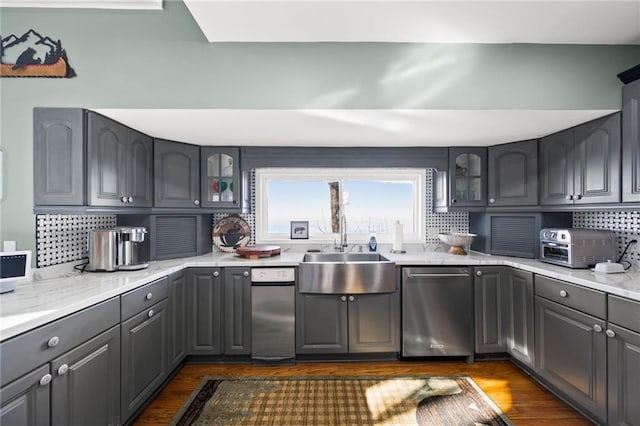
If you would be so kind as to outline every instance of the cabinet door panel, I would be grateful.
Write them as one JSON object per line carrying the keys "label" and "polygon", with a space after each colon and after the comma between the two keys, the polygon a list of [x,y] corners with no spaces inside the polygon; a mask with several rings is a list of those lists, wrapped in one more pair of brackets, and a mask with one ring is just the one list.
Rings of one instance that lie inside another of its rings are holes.
{"label": "cabinet door panel", "polygon": [[296,354],[343,353],[348,352],[348,344],[347,301],[342,301],[340,296],[296,293]]}
{"label": "cabinet door panel", "polygon": [[505,333],[507,321],[506,296],[507,274],[510,269],[503,267],[475,267],[474,287],[475,309],[475,353],[497,353],[506,351]]}
{"label": "cabinet door panel", "polygon": [[225,310],[224,319],[225,336],[224,353],[228,355],[249,355],[251,352],[251,284],[248,268],[224,268],[224,312]]}
{"label": "cabinet door panel", "polygon": [[535,300],[536,308],[536,340],[535,369],[538,374],[574,402],[601,422],[606,422],[607,410],[607,398],[606,394],[607,380],[606,339],[605,334],[594,330],[595,324],[603,330],[607,327],[604,321],[536,296]]}
{"label": "cabinet door panel", "polygon": [[242,200],[240,176],[240,150],[236,148],[212,147],[201,147],[201,196],[200,201],[202,206],[211,207],[217,207],[229,209],[240,209],[240,200]]}
{"label": "cabinet door panel", "polygon": [[622,130],[623,156],[623,189],[622,202],[640,202],[640,79],[626,85],[623,89]]}
{"label": "cabinet door panel", "polygon": [[574,202],[566,197],[573,194],[574,182],[574,162],[573,145],[574,141],[573,128],[546,137],[540,140],[540,204],[545,205],[571,204]]}
{"label": "cabinet door panel", "polygon": [[128,135],[126,152],[127,152],[126,184],[125,195],[132,200],[127,203],[128,206],[143,207],[151,207],[153,202],[153,144],[152,139],[145,135],[132,130],[128,130]]}
{"label": "cabinet door panel", "polygon": [[50,424],[50,384],[44,385],[40,385],[40,380],[50,372],[48,364],[33,371],[6,385],[4,383],[0,391],[0,424],[4,426],[21,426],[30,425],[45,426]]}
{"label": "cabinet door panel", "polygon": [[534,363],[534,304],[533,281],[533,273],[515,269],[511,269],[508,275],[507,295],[508,311],[508,322],[506,344],[508,353],[523,363],[528,366],[533,367]]}
{"label": "cabinet door panel", "polygon": [[608,424],[640,425],[640,419],[640,364],[640,334],[632,332],[621,327],[610,324],[608,328],[615,333],[615,338],[609,338],[607,342],[608,354],[608,400],[609,404],[608,415]]}
{"label": "cabinet door panel", "polygon": [[349,325],[349,353],[380,352],[399,352],[400,317],[399,312],[400,297],[398,291],[397,293],[358,295],[349,297],[348,317]]}
{"label": "cabinet door panel", "polygon": [[83,205],[85,192],[84,167],[84,127],[84,112],[80,109],[54,108],[34,108],[34,205]]}
{"label": "cabinet door panel", "polygon": [[[52,382],[52,425],[120,425],[120,327],[116,326],[53,361],[51,366],[54,378]],[[59,370],[65,366],[69,367],[67,371]]]}
{"label": "cabinet door panel", "polygon": [[126,184],[126,168],[125,164],[127,129],[123,126],[111,120],[93,113],[88,113],[88,143],[89,165],[88,175],[90,180],[90,192],[89,199],[90,205],[99,206],[125,206],[120,197],[125,196]]}
{"label": "cabinet door panel", "polygon": [[200,147],[193,145],[155,139],[154,144],[154,158],[155,186],[154,205],[158,207],[199,207],[200,183]]}
{"label": "cabinet door panel", "polygon": [[166,311],[167,301],[166,299],[154,305],[150,310],[144,311],[121,324],[122,345],[121,404],[121,420],[125,423],[151,395],[165,379],[167,374],[167,329],[168,325]]}
{"label": "cabinet door panel", "polygon": [[170,320],[169,329],[169,371],[174,370],[182,361],[185,357],[187,352],[187,286],[186,273],[183,271],[169,275],[169,297],[168,316]]}
{"label": "cabinet door panel", "polygon": [[449,148],[449,196],[450,206],[482,206],[486,205],[487,183],[487,148]]}
{"label": "cabinet door panel", "polygon": [[200,355],[219,355],[223,353],[222,323],[223,319],[222,310],[222,277],[220,268],[190,269],[188,276],[191,311],[188,324],[189,330],[189,354]]}
{"label": "cabinet door panel", "polygon": [[620,202],[620,113],[586,123],[575,128],[575,145],[576,149],[575,166],[574,197],[575,203],[615,203]]}
{"label": "cabinet door panel", "polygon": [[509,205],[538,205],[538,160],[537,156],[538,148],[537,140],[526,141],[489,147],[488,152],[488,205],[492,206]]}

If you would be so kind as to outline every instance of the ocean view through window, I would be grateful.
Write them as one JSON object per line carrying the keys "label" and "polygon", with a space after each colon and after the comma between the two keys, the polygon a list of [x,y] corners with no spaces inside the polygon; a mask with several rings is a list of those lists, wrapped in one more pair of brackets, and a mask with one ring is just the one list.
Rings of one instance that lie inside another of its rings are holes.
{"label": "ocean view through window", "polygon": [[350,243],[367,243],[370,233],[375,233],[379,243],[390,243],[392,239],[393,225],[398,221],[403,224],[405,242],[424,242],[425,194],[425,169],[321,169],[299,168],[266,168],[256,170],[256,220],[257,242],[277,242],[290,241],[290,221],[309,221],[309,242],[330,243],[339,238],[339,218],[343,213],[346,217],[347,231]]}

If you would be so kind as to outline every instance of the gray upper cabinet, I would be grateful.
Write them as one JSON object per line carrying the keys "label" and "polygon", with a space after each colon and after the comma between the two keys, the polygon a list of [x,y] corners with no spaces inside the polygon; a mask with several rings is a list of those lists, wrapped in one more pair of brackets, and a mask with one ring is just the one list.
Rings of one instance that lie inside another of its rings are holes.
{"label": "gray upper cabinet", "polygon": [[249,355],[251,352],[251,288],[250,269],[245,267],[239,267],[235,268],[224,268],[224,346],[224,351],[225,355]]}
{"label": "gray upper cabinet", "polygon": [[58,108],[35,108],[33,117],[34,121],[34,205],[85,205],[85,184],[84,171],[85,139],[84,135],[86,114],[80,109]]}
{"label": "gray upper cabinet", "polygon": [[515,206],[538,205],[538,146],[537,139],[488,147],[488,206]]}
{"label": "gray upper cabinet", "polygon": [[474,289],[475,309],[475,353],[495,353],[506,352],[506,333],[508,309],[506,299],[508,294],[506,290],[507,278],[510,268],[498,266],[475,267]]}
{"label": "gray upper cabinet", "polygon": [[199,207],[200,203],[200,147],[195,145],[155,139],[154,144],[154,207]]}
{"label": "gray upper cabinet", "polygon": [[186,357],[187,349],[187,324],[188,300],[186,272],[184,270],[169,275],[168,290],[168,305],[169,331],[168,338],[169,352],[168,356],[169,368],[169,372],[178,367],[182,361]]}
{"label": "gray upper cabinet", "polygon": [[240,148],[201,147],[201,196],[200,200],[203,207],[210,207],[221,208],[229,210],[240,210],[242,202],[240,164]]}
{"label": "gray upper cabinet", "polygon": [[296,293],[296,354],[329,354],[348,353],[348,341],[347,296],[314,294]]}
{"label": "gray upper cabinet", "polygon": [[623,181],[623,187],[622,202],[640,202],[640,80],[637,80],[624,86],[623,91],[622,126],[623,160]]}
{"label": "gray upper cabinet", "polygon": [[533,273],[517,269],[510,268],[507,277],[507,307],[506,318],[507,322],[506,343],[507,352],[519,361],[529,367],[533,368],[534,364],[534,346],[535,342],[534,331],[534,282]]}
{"label": "gray upper cabinet", "polygon": [[349,353],[398,352],[400,348],[400,294],[397,292],[384,294],[361,294],[348,296],[349,304],[348,312],[349,324]]}
{"label": "gray upper cabinet", "polygon": [[616,113],[543,138],[540,142],[540,200],[542,205],[605,203],[616,203],[620,201],[620,114]]}
{"label": "gray upper cabinet", "polygon": [[8,384],[3,383],[0,389],[0,424],[4,426],[46,425],[50,425],[50,383],[52,376],[49,369],[49,363],[27,374]]}
{"label": "gray upper cabinet", "polygon": [[486,206],[487,180],[487,148],[471,147],[469,148],[449,148],[449,174],[448,178],[449,184],[449,206]]}
{"label": "gray upper cabinet", "polygon": [[194,355],[219,355],[223,353],[223,332],[222,325],[223,321],[222,300],[223,289],[221,268],[194,268],[188,270],[188,289],[190,309],[188,315],[188,353]]}
{"label": "gray upper cabinet", "polygon": [[151,138],[132,130],[112,120],[89,111],[88,116],[88,154],[89,168],[88,172],[89,186],[89,204],[93,206],[121,206],[150,207],[152,203],[152,183],[153,144]]}

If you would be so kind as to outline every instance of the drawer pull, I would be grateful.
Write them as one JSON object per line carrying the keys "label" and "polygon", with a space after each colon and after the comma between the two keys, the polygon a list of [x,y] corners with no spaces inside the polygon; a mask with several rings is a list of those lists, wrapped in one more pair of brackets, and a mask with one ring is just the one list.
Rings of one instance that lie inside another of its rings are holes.
{"label": "drawer pull", "polygon": [[59,376],[63,376],[64,375],[68,372],[69,368],[67,364],[63,364],[58,368],[57,372]]}
{"label": "drawer pull", "polygon": [[52,375],[50,374],[46,374],[40,379],[39,383],[41,386],[45,386],[49,384],[50,383],[52,379]]}
{"label": "drawer pull", "polygon": [[131,203],[133,202],[133,197],[129,196],[131,197],[128,197],[128,202]]}
{"label": "drawer pull", "polygon": [[148,315],[149,318],[153,317],[154,313],[154,311],[153,310],[149,310]]}
{"label": "drawer pull", "polygon": [[478,276],[482,276],[483,275],[482,271],[477,271],[476,274]]}
{"label": "drawer pull", "polygon": [[122,202],[125,203],[127,202],[127,198],[126,196],[122,196],[121,199]]}
{"label": "drawer pull", "polygon": [[149,301],[150,300],[151,300],[153,296],[151,292],[149,292],[145,297],[145,299]]}
{"label": "drawer pull", "polygon": [[248,277],[249,276],[249,272],[248,271],[244,271],[243,274],[244,277]]}
{"label": "drawer pull", "polygon": [[50,348],[52,348],[58,345],[59,343],[59,339],[57,336],[53,336],[55,337],[52,337],[48,340],[47,345]]}
{"label": "drawer pull", "polygon": [[194,200],[194,204],[197,205],[201,204],[200,203],[199,200]]}
{"label": "drawer pull", "polygon": [[560,296],[564,298],[565,298],[569,295],[568,294],[565,290],[561,290],[560,292]]}
{"label": "drawer pull", "polygon": [[213,275],[214,277],[218,277],[219,276],[219,272],[218,271],[214,271]]}
{"label": "drawer pull", "polygon": [[605,333],[608,337],[612,338],[616,336],[616,334],[613,330],[607,329]]}
{"label": "drawer pull", "polygon": [[593,326],[593,330],[597,333],[599,333],[603,331],[602,327],[599,325],[597,324]]}

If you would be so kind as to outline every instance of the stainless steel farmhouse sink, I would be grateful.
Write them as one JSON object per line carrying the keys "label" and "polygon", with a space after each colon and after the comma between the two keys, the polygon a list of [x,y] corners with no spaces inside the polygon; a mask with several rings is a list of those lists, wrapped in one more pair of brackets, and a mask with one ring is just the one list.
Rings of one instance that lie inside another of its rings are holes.
{"label": "stainless steel farmhouse sink", "polygon": [[396,291],[395,263],[377,253],[307,253],[299,267],[299,291],[303,293],[348,294],[384,293]]}

